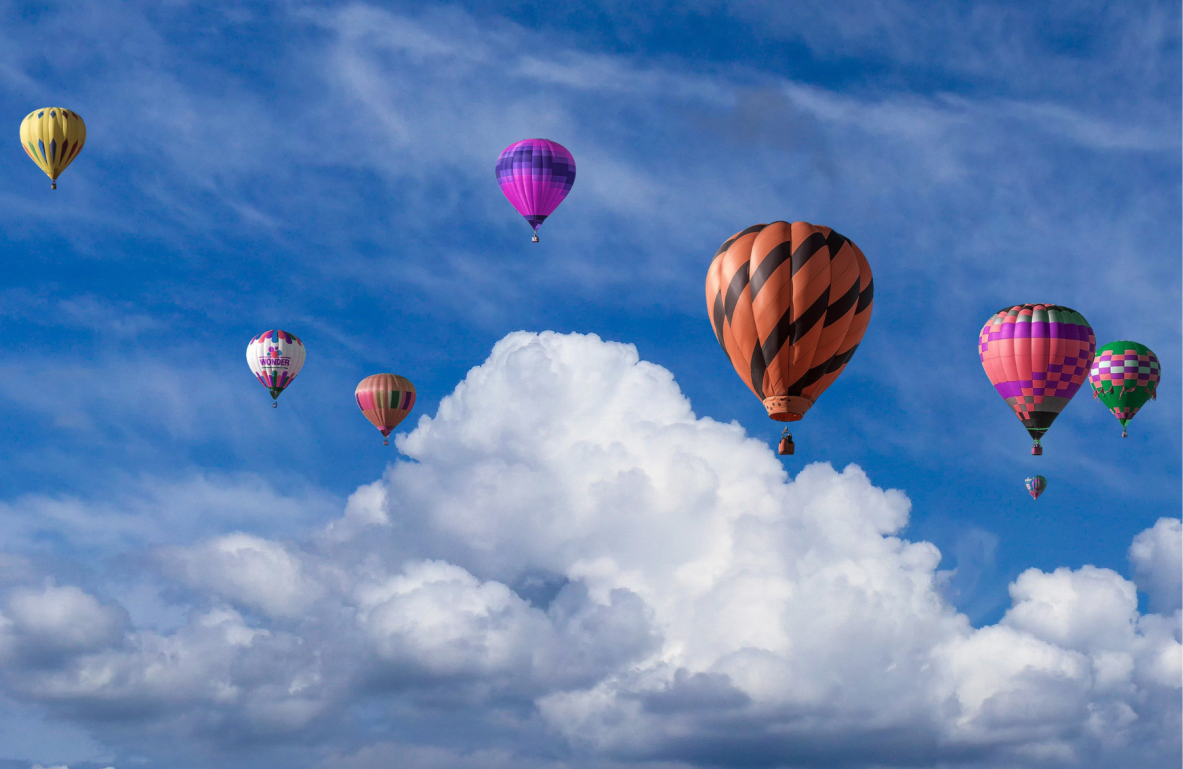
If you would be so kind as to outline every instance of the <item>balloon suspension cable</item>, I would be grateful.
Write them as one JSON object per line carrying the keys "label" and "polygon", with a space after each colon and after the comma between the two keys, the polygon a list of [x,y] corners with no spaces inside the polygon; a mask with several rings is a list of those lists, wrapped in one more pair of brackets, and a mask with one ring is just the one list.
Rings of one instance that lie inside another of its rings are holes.
{"label": "balloon suspension cable", "polygon": [[533,243],[537,243],[539,242],[539,238],[537,232],[535,231],[532,237],[532,241]]}

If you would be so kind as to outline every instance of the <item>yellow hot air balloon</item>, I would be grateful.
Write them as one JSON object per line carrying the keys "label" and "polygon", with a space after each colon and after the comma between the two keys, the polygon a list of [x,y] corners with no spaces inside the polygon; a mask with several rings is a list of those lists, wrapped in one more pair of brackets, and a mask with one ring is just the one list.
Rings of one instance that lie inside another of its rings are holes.
{"label": "yellow hot air balloon", "polygon": [[51,178],[51,187],[56,190],[56,180],[63,170],[75,159],[86,141],[86,127],[81,117],[72,111],[56,107],[49,107],[32,111],[22,122],[20,132],[22,146],[32,159]]}

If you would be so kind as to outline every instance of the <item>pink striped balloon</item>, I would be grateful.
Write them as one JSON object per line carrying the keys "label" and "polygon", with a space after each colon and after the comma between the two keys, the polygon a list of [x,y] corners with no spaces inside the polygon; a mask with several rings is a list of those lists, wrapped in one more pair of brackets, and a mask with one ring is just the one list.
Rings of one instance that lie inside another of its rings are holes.
{"label": "pink striped balloon", "polygon": [[383,444],[388,445],[388,436],[410,412],[415,403],[416,393],[414,385],[406,378],[388,373],[370,375],[361,381],[355,391],[355,399],[363,414],[383,435]]}

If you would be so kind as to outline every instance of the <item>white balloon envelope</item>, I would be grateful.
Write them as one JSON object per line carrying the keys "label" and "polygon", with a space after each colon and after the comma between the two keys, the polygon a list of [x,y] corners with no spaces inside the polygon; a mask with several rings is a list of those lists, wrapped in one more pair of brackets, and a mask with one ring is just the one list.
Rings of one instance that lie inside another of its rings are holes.
{"label": "white balloon envelope", "polygon": [[268,330],[253,338],[248,345],[246,356],[249,367],[260,383],[267,387],[273,398],[276,408],[278,395],[290,384],[302,369],[305,359],[305,349],[301,340],[294,335],[282,330]]}

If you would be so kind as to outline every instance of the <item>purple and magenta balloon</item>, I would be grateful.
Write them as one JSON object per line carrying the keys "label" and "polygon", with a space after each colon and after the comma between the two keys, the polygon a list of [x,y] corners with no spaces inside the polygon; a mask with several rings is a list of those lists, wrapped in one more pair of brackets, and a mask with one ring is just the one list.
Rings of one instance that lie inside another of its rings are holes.
{"label": "purple and magenta balloon", "polygon": [[538,242],[537,229],[565,198],[573,185],[576,173],[575,161],[569,151],[558,143],[544,139],[527,139],[512,144],[501,153],[496,168],[497,177],[503,193],[510,202],[534,229],[533,242]]}

